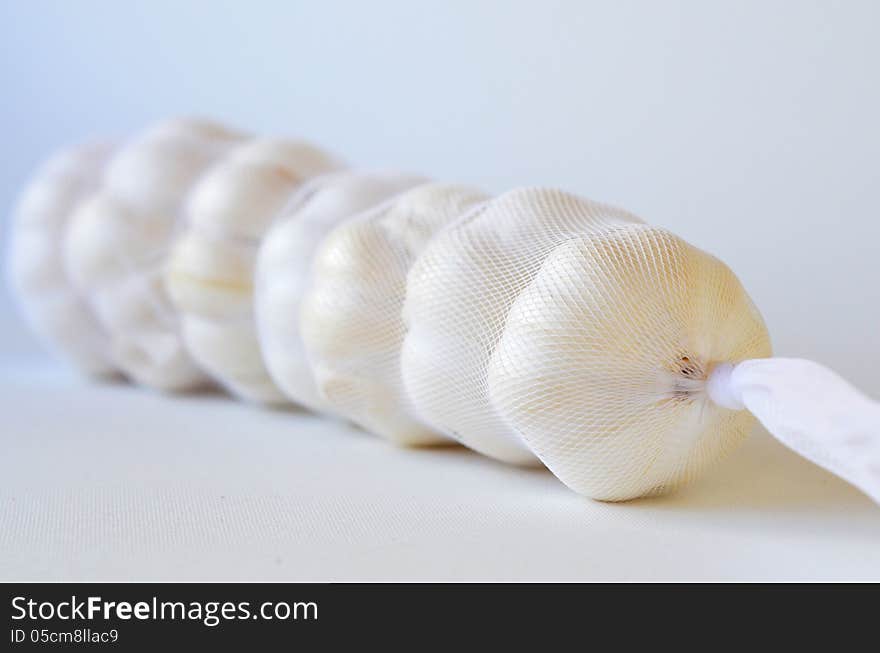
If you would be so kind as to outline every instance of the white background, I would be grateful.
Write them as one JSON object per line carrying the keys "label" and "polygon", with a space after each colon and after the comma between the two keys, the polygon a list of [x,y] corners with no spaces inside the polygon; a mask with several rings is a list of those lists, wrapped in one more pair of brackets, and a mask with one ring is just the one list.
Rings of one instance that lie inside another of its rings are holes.
{"label": "white background", "polygon": [[[445,180],[476,183],[495,193],[522,184],[549,184],[623,206],[722,258],[737,272],[766,318],[777,354],[814,358],[837,370],[874,397],[880,397],[880,43],[880,2],[670,2],[402,2],[127,2],[10,0],[0,3],[0,205],[5,211],[34,166],[57,146],[96,135],[122,136],[160,117],[200,113],[260,132],[303,136],[336,151],[357,165],[406,168]],[[533,564],[519,570],[527,577],[876,577],[880,571],[876,509],[847,487],[761,438],[688,499],[630,507],[618,524],[619,508],[583,502],[547,477],[535,482],[518,472],[475,471],[489,483],[466,501],[457,495],[438,507],[441,490],[427,488],[377,517],[401,566],[381,566],[367,549],[360,567],[333,528],[298,547],[271,529],[273,518],[247,513],[247,493],[236,495],[235,479],[214,480],[196,446],[167,472],[165,446],[132,450],[151,438],[148,420],[116,440],[125,422],[83,426],[82,416],[99,414],[111,399],[139,414],[153,414],[170,448],[177,442],[166,430],[194,413],[175,402],[163,418],[160,398],[117,390],[93,391],[16,373],[4,376],[5,400],[23,406],[7,432],[20,464],[6,456],[3,491],[20,498],[5,537],[7,576],[93,578],[96,572],[56,530],[88,552],[114,536],[82,526],[69,503],[91,502],[130,524],[102,578],[125,578],[125,553],[135,541],[141,577],[217,577],[215,559],[230,577],[272,577],[278,551],[326,551],[330,541],[342,548],[315,568],[302,555],[287,577],[418,576],[430,557],[421,540],[444,530],[438,521],[419,522],[415,537],[393,512],[431,510],[478,543],[432,574],[438,577],[479,577],[464,559],[483,547],[485,577],[515,577],[517,547],[492,542],[489,531],[548,536],[559,523],[572,544],[626,551],[643,537],[660,539],[660,559],[639,549],[639,566],[601,567],[598,560],[579,557],[578,574],[552,545],[529,544],[557,560],[552,569]],[[242,428],[253,428],[266,453],[240,478],[257,480],[263,496],[289,497],[273,509],[290,515],[290,470],[257,471],[297,451],[278,454],[279,417],[229,405]],[[259,522],[252,533],[234,531],[227,558],[217,553],[170,566],[152,553],[213,541],[229,523]],[[38,350],[0,295],[0,350],[10,357],[32,357]],[[485,465],[441,455],[439,466],[414,467],[392,454],[404,477],[439,483]],[[41,391],[66,420],[77,420],[84,440],[72,442],[43,421]],[[681,545],[706,539],[718,550],[753,557],[727,564],[725,554],[708,562]],[[176,488],[191,471],[198,470],[168,510],[153,512],[157,483]],[[229,440],[212,466],[251,460]],[[176,536],[191,508],[218,516]],[[507,488],[516,516],[492,507],[491,497]],[[357,448],[328,466],[340,474],[362,454]],[[242,557],[253,537],[266,547],[265,559]],[[702,524],[721,529],[718,541],[688,534]],[[395,495],[358,476],[379,503]],[[110,457],[102,472],[88,467],[94,451]],[[345,510],[326,497],[307,510]],[[357,519],[340,532],[354,541],[361,537]],[[57,494],[38,493],[38,485],[55,479]],[[587,532],[572,522],[586,513]],[[222,504],[221,490],[240,503]],[[811,570],[809,559],[828,562]]]}

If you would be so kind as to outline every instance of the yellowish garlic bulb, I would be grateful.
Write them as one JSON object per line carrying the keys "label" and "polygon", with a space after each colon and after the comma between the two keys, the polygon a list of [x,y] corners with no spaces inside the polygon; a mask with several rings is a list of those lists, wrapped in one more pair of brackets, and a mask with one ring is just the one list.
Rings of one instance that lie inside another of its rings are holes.
{"label": "yellowish garlic bulb", "polygon": [[423,182],[423,178],[392,173],[372,173],[342,172],[321,177],[304,187],[287,212],[268,232],[259,250],[256,277],[256,313],[260,344],[266,365],[275,383],[291,401],[318,412],[333,413],[332,408],[320,397],[304,346],[300,329],[300,308],[308,285],[315,252],[326,235],[344,221],[384,201],[398,193]]}
{"label": "yellowish garlic bulb", "polygon": [[70,280],[62,257],[63,244],[72,216],[78,205],[98,187],[104,167],[113,150],[107,144],[91,144],[71,148],[56,154],[39,169],[20,197],[13,214],[9,245],[8,274],[11,287],[32,329],[49,348],[89,375],[102,376],[113,375],[118,371],[112,359],[109,338],[86,300]]}
{"label": "yellowish garlic bulb", "polygon": [[408,269],[435,233],[488,197],[465,187],[440,184],[425,184],[396,196],[381,206],[351,219],[337,227],[323,240],[312,267],[312,281],[305,295],[300,313],[301,332],[320,395],[335,411],[370,431],[398,444],[421,445],[445,442],[448,438],[422,424],[413,414],[403,388],[400,373],[400,351],[405,333],[402,312]]}
{"label": "yellowish garlic bulb", "polygon": [[581,235],[576,233],[553,249],[529,284],[519,293],[508,314],[487,370],[490,401],[505,421],[554,474],[575,491],[600,500],[624,500],[666,491],[690,480],[741,442],[752,428],[755,419],[747,411],[726,409],[710,399],[706,384],[717,365],[734,365],[744,360],[770,356],[770,344],[763,321],[733,273],[719,261],[660,229],[633,224]]}
{"label": "yellowish garlic bulb", "polygon": [[180,314],[185,342],[196,362],[214,378],[238,397],[264,403],[284,403],[284,397],[271,380],[262,361],[254,321],[253,277],[257,250],[262,236],[296,190],[311,177],[336,169],[341,165],[327,154],[307,144],[279,139],[258,139],[238,145],[205,173],[191,191],[185,210],[185,227],[177,237],[165,267],[165,281],[175,309]]}

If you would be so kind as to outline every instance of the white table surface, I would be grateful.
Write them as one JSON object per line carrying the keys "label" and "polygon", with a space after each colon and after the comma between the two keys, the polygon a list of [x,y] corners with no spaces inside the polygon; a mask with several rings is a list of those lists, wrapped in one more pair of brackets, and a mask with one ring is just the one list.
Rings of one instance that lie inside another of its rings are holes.
{"label": "white table surface", "polygon": [[459,449],[403,451],[346,425],[300,413],[262,410],[215,395],[169,397],[123,385],[93,385],[56,366],[0,359],[0,448],[0,580],[761,580],[880,580],[880,508],[843,482],[796,456],[758,430],[746,445],[699,482],[671,497],[607,505],[577,497],[546,471],[512,469]]}

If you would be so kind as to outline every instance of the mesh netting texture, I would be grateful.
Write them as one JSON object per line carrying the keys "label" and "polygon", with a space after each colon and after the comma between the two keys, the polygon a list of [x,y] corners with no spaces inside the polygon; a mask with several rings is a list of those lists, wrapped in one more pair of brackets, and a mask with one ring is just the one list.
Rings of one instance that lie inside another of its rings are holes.
{"label": "mesh netting texture", "polygon": [[320,244],[331,231],[345,221],[405,190],[424,182],[423,178],[397,173],[344,172],[317,178],[292,199],[282,216],[265,237],[258,255],[256,279],[256,313],[261,347],[271,376],[289,399],[314,411],[330,414],[337,414],[318,390],[302,337],[299,316],[304,297],[310,283],[314,255]]}
{"label": "mesh netting texture", "polygon": [[300,141],[256,138],[204,120],[174,120],[158,124],[117,147],[87,146],[64,151],[40,169],[18,204],[13,220],[9,278],[33,330],[90,375],[121,373],[141,385],[176,392],[215,382],[240,399],[269,404],[290,402],[328,416],[346,419],[400,446],[459,443],[504,463],[545,466],[576,493],[616,502],[666,492],[695,479],[744,440],[757,420],[786,445],[851,482],[880,502],[880,406],[815,362],[771,357],[770,340],[762,318],[735,275],[720,261],[662,229],[650,226],[628,212],[552,188],[522,188],[493,197],[472,188],[404,173],[348,170],[332,155]]}
{"label": "mesh netting texture", "polygon": [[[746,411],[732,411],[711,402],[705,386],[715,365],[770,355],[769,339],[763,322],[733,274],[724,265],[666,232],[645,225],[631,224],[593,233],[576,233],[549,252],[531,283],[514,300],[488,364],[485,381],[491,403],[511,428],[558,477],[578,492],[602,499],[625,499],[664,491],[690,480],[744,439],[754,422]],[[556,202],[571,202],[571,198],[557,197]]]}
{"label": "mesh netting texture", "polygon": [[438,184],[423,184],[388,201],[375,209],[346,221],[327,235],[318,249],[312,267],[311,283],[304,296],[300,312],[300,325],[304,344],[320,395],[334,410],[368,430],[404,445],[419,445],[443,442],[446,438],[422,424],[415,413],[403,388],[400,369],[400,351],[406,332],[402,311],[409,268],[434,234],[474,205],[486,199],[483,194],[467,188]]}

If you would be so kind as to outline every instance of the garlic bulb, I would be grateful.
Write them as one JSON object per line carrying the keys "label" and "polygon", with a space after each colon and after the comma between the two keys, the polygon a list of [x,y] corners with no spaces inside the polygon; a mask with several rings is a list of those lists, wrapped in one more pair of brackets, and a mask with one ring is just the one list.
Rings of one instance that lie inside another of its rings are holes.
{"label": "garlic bulb", "polygon": [[487,369],[509,311],[518,294],[531,282],[544,260],[556,245],[575,234],[638,221],[635,217],[623,211],[588,202],[554,190],[524,189],[509,192],[484,204],[437,235],[417,259],[409,274],[403,313],[408,330],[402,348],[401,371],[408,396],[422,422],[484,454],[513,464],[538,464],[536,458],[519,433],[498,413],[488,397]]}
{"label": "garlic bulb", "polygon": [[126,144],[109,162],[99,191],[79,205],[72,218],[69,233],[64,245],[65,260],[73,281],[92,304],[102,325],[110,336],[113,360],[131,378],[141,384],[163,390],[183,390],[205,384],[208,380],[186,351],[180,335],[177,316],[167,296],[162,277],[162,268],[172,241],[179,228],[179,220],[185,196],[196,179],[243,136],[220,126],[200,121],[175,120],[159,124]]}
{"label": "garlic bulb", "polygon": [[425,184],[396,196],[381,206],[343,223],[327,236],[316,254],[312,269],[312,282],[304,297],[300,314],[301,331],[319,393],[335,411],[372,432],[402,445],[422,445],[448,441],[446,437],[424,426],[414,415],[403,390],[400,374],[400,351],[405,331],[401,310],[406,290],[406,277],[412,263],[436,232],[487,197],[483,194],[463,187],[439,184]]}
{"label": "garlic bulb", "polygon": [[763,321],[734,274],[719,261],[660,229],[633,224],[572,236],[554,248],[529,284],[519,293],[510,310],[488,367],[487,383],[492,404],[507,423],[552,472],[575,491],[597,499],[622,500],[659,493],[690,480],[745,438],[755,423],[751,413],[726,409],[710,399],[706,384],[714,367],[770,355],[770,344]]}
{"label": "garlic bulb", "polygon": [[307,144],[276,139],[259,139],[237,146],[206,172],[192,190],[186,205],[186,227],[176,239],[165,268],[165,282],[174,307],[181,316],[184,339],[190,353],[199,365],[236,396],[248,400],[266,403],[283,403],[285,399],[270,378],[262,361],[253,316],[253,274],[258,246],[263,235],[295,190],[308,178],[341,167],[332,157]]}
{"label": "garlic bulb", "polygon": [[423,182],[423,178],[396,174],[342,172],[321,177],[304,187],[283,217],[268,231],[259,250],[256,273],[255,302],[259,340],[265,362],[272,378],[290,400],[318,412],[332,412],[330,407],[318,393],[300,333],[300,306],[308,283],[312,261],[319,244],[330,231],[345,220],[411,187]]}
{"label": "garlic bulb", "polygon": [[71,282],[63,263],[62,247],[72,214],[79,203],[96,189],[112,148],[105,144],[91,144],[68,149],[56,154],[40,168],[21,196],[13,214],[8,261],[8,274],[11,287],[32,329],[48,347],[89,375],[106,376],[118,372],[110,353],[109,338],[95,316],[91,308]]}

